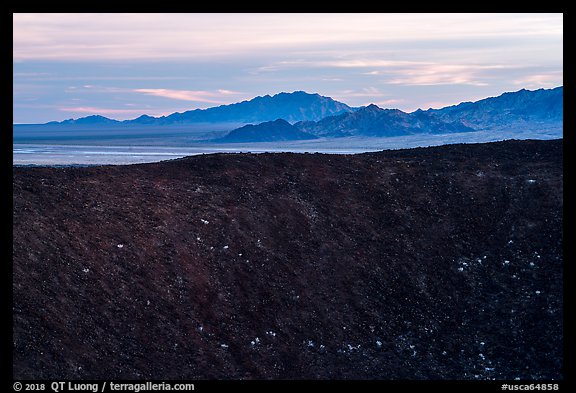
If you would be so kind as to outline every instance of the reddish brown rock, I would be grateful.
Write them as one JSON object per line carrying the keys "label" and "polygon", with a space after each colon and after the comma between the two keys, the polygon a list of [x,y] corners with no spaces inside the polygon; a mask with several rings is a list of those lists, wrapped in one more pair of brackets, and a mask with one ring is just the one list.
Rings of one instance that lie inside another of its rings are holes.
{"label": "reddish brown rock", "polygon": [[456,145],[355,155],[289,154],[217,154],[142,165],[75,168],[14,168],[13,255],[14,378],[81,379],[244,379],[562,379],[562,232],[563,196],[562,140],[549,141],[516,141],[471,145]]}

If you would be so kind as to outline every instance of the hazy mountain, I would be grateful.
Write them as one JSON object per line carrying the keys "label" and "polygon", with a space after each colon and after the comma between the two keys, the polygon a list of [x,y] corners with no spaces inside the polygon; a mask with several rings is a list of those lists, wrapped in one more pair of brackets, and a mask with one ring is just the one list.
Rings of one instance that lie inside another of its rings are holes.
{"label": "hazy mountain", "polygon": [[137,124],[155,124],[158,120],[157,118],[147,115],[144,114],[137,118],[132,120],[125,121],[122,123]]}
{"label": "hazy mountain", "polygon": [[112,119],[99,115],[91,115],[86,117],[75,119],[71,119],[65,120],[61,122],[51,122],[46,124],[52,124],[73,125],[103,125],[120,124],[120,122],[116,120]]}
{"label": "hazy mountain", "polygon": [[[49,138],[51,133],[66,132],[60,138],[68,138],[75,135],[85,138],[87,132],[114,132],[119,135],[128,130],[133,133],[151,131],[162,137],[172,138],[168,130],[178,128],[179,135],[190,134],[188,140],[214,140],[230,130],[230,134],[216,141],[225,142],[253,142],[312,139],[316,137],[333,138],[349,136],[374,137],[386,137],[419,134],[455,133],[480,130],[521,132],[539,130],[550,130],[561,133],[563,125],[563,86],[552,89],[542,89],[531,91],[524,89],[473,102],[467,102],[439,109],[418,110],[409,114],[397,109],[382,109],[375,105],[359,108],[352,108],[331,98],[300,91],[255,97],[247,101],[205,109],[198,109],[156,118],[145,114],[133,120],[119,121],[96,115],[39,125],[14,125],[13,134],[16,139],[31,135],[35,138]],[[257,124],[235,129],[248,123]],[[74,135],[70,134],[71,129],[78,131]],[[126,134],[127,138],[135,138],[132,134]],[[196,132],[198,127],[203,127],[201,132]]]}
{"label": "hazy mountain", "polygon": [[328,137],[363,136],[384,137],[422,133],[444,133],[471,131],[473,130],[460,122],[448,121],[443,121],[438,118],[423,111],[417,111],[409,114],[397,109],[383,109],[373,104],[354,112],[325,118],[317,122],[300,122],[294,125],[301,130],[317,136]]}
{"label": "hazy mountain", "polygon": [[317,137],[311,134],[304,132],[282,119],[276,119],[278,120],[263,123],[256,125],[247,125],[239,128],[232,131],[224,137],[217,140],[219,142],[227,143],[246,142],[267,142],[276,141],[297,140],[316,139]]}
{"label": "hazy mountain", "polygon": [[444,121],[459,121],[477,130],[496,130],[514,127],[542,127],[542,125],[562,126],[563,120],[563,86],[552,89],[540,89],[533,91],[523,89],[516,92],[508,92],[496,97],[492,97],[473,102],[465,102],[460,104],[439,109],[430,109],[425,112],[433,115]]}
{"label": "hazy mountain", "polygon": [[280,118],[290,122],[296,122],[306,120],[316,121],[325,117],[354,111],[354,109],[343,103],[336,101],[329,97],[307,93],[303,91],[297,91],[290,93],[283,92],[272,96],[268,95],[256,97],[246,101],[204,109],[197,109],[184,112],[177,112],[167,116],[153,117],[145,114],[132,120],[118,121],[98,115],[93,115],[77,119],[71,119],[59,122],[46,123],[53,126],[66,124],[85,125],[105,124],[128,125],[178,125],[200,123],[256,123],[275,120]]}
{"label": "hazy mountain", "polygon": [[373,104],[355,111],[327,117],[318,121],[302,121],[293,125],[300,130],[319,137],[334,138],[350,136],[383,137],[428,133],[433,134],[441,134],[483,130],[491,130],[549,128],[562,127],[563,117],[563,87],[553,89],[530,91],[525,89],[515,92],[505,93],[500,96],[481,100],[476,102],[468,102],[440,109],[418,110],[409,114],[397,109],[383,109]]}
{"label": "hazy mountain", "polygon": [[320,120],[324,117],[354,111],[350,106],[326,97],[315,94],[311,94],[301,91],[291,93],[280,93],[273,96],[268,95],[256,97],[248,101],[205,109],[198,109],[169,115],[158,119],[160,124],[175,124],[201,122],[240,122],[249,123],[269,121],[281,118],[289,122],[295,122],[305,120]]}

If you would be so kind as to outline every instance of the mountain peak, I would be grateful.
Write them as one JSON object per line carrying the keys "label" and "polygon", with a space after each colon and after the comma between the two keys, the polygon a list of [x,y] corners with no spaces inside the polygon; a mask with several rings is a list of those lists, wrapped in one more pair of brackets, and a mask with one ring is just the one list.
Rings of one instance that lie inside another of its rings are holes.
{"label": "mountain peak", "polygon": [[136,119],[153,119],[154,117],[144,114],[140,116]]}
{"label": "mountain peak", "polygon": [[60,122],[60,124],[76,124],[80,125],[85,124],[105,124],[118,123],[118,121],[99,115],[91,115],[76,119],[70,119]]}
{"label": "mountain peak", "polygon": [[144,124],[152,124],[154,123],[159,119],[154,117],[144,114],[140,116],[139,117],[132,120],[127,120],[123,121],[123,123],[127,123]]}
{"label": "mountain peak", "polygon": [[364,108],[364,110],[371,111],[380,111],[383,109],[374,104],[370,104]]}
{"label": "mountain peak", "polygon": [[187,124],[201,122],[212,122],[257,123],[283,119],[288,122],[309,121],[316,121],[328,116],[355,111],[345,104],[315,93],[307,93],[303,91],[296,91],[291,93],[282,92],[274,95],[259,96],[247,101],[205,109],[188,111],[167,116],[162,124]]}
{"label": "mountain peak", "polygon": [[531,90],[523,89],[513,92],[506,92],[498,96],[486,98],[475,102],[467,102],[452,106],[439,109],[433,109],[426,111],[445,121],[460,121],[473,128],[485,130],[498,130],[518,128],[525,130],[531,127],[542,128],[542,122],[547,122],[549,126],[560,127],[563,120],[563,86],[552,89],[545,89]]}
{"label": "mountain peak", "polygon": [[275,95],[275,96],[282,95],[303,96],[318,96],[318,94],[316,93],[309,93],[305,91],[301,90],[295,90],[297,91],[289,92],[281,92]]}
{"label": "mountain peak", "polygon": [[296,127],[283,119],[275,119],[277,120],[264,122],[256,125],[247,125],[233,130],[225,136],[217,140],[217,142],[233,143],[244,142],[267,142],[276,141],[297,140],[316,139],[316,137],[300,130]]}

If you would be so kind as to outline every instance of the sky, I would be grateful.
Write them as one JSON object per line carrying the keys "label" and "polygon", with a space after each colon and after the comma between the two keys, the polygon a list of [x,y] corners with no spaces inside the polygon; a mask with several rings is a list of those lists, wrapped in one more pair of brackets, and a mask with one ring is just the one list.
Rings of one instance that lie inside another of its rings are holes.
{"label": "sky", "polygon": [[552,88],[563,85],[563,14],[417,14],[359,13],[193,14],[29,14],[13,13],[13,123],[42,123],[97,114],[120,120],[135,118],[143,114],[157,116],[238,102],[258,96],[301,90],[330,97],[354,107],[375,104],[383,108],[396,108],[409,112],[419,109],[437,108],[480,99],[522,89]]}

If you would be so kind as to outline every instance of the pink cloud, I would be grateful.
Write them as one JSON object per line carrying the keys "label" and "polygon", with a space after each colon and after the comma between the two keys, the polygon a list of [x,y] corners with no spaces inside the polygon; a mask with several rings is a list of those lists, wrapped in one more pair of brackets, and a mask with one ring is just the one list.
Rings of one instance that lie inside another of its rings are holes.
{"label": "pink cloud", "polygon": [[[46,13],[36,14],[14,13],[13,18],[13,60],[20,61],[35,59],[86,60],[161,59],[212,59],[216,56],[227,57],[252,55],[263,51],[310,50],[315,54],[319,48],[353,42],[364,50],[366,44],[376,48],[391,42],[400,44],[418,41],[450,40],[454,38],[491,39],[502,37],[505,41],[511,38],[549,37],[549,40],[561,40],[563,32],[563,13],[547,14],[402,14],[372,13],[335,14],[331,13],[297,14],[286,13],[268,14],[219,14],[195,13],[170,14],[74,13],[56,14]],[[345,67],[367,66],[364,62],[342,61],[336,66]]]}
{"label": "pink cloud", "polygon": [[229,102],[217,99],[222,96],[235,95],[240,93],[228,90],[219,90],[216,92],[184,90],[162,89],[133,89],[134,92],[146,94],[171,99],[188,101],[203,102],[217,104],[225,104]]}
{"label": "pink cloud", "polygon": [[62,107],[57,109],[61,111],[70,112],[93,113],[124,113],[133,112],[133,109],[115,109],[107,108],[87,107]]}
{"label": "pink cloud", "polygon": [[243,93],[235,91],[223,89],[219,89],[218,92],[219,93],[223,95],[236,95],[243,94]]}
{"label": "pink cloud", "polygon": [[563,83],[563,72],[561,71],[554,72],[529,75],[525,77],[518,79],[513,82],[515,85],[519,85],[530,88],[541,88],[539,87],[550,88],[555,87]]}
{"label": "pink cloud", "polygon": [[478,86],[487,86],[488,84],[482,80],[485,78],[485,73],[494,70],[521,68],[523,66],[513,66],[497,64],[480,65],[470,64],[430,64],[426,65],[404,69],[399,72],[391,72],[400,76],[384,81],[389,84],[416,85],[444,85],[448,84],[452,85],[456,84]]}

